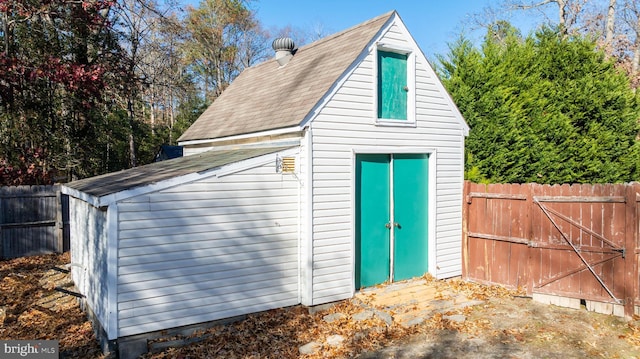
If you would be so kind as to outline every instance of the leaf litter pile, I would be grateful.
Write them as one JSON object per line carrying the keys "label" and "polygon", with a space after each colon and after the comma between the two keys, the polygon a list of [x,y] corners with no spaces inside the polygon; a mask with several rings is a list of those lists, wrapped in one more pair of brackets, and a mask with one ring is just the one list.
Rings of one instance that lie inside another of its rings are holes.
{"label": "leaf litter pile", "polygon": [[19,258],[11,260],[0,261],[0,340],[58,340],[61,353],[64,357],[95,358],[101,357],[100,350],[91,326],[85,315],[79,308],[76,298],[55,289],[70,286],[68,272],[64,265],[70,261],[68,252],[60,255],[47,255]]}
{"label": "leaf litter pile", "polygon": [[[413,298],[400,305],[383,304],[384,286],[361,292],[353,299],[337,303],[325,310],[312,313],[305,307],[297,306],[248,315],[245,320],[201,330],[189,336],[167,337],[148,342],[150,351],[143,358],[347,358],[359,356],[363,358],[409,358],[413,357],[450,358],[500,357],[519,358],[547,357],[552,358],[640,358],[640,318],[629,321],[610,316],[540,304],[502,287],[481,285],[457,279],[442,281],[426,276],[420,279],[431,290],[430,307]],[[71,287],[64,265],[69,262],[68,254],[22,258],[0,262],[0,339],[58,339],[63,357],[103,358],[90,325],[78,307],[77,300],[59,289]],[[464,305],[460,298],[470,301],[471,305]],[[400,320],[413,317],[414,321]]]}

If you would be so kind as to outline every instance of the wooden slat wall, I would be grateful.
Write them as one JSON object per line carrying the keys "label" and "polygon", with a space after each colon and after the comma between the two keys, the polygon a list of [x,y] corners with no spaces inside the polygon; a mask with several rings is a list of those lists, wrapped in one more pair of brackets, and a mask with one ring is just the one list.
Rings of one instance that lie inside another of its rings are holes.
{"label": "wooden slat wall", "polygon": [[[609,303],[625,304],[625,313],[629,314],[633,309],[633,302],[640,299],[637,267],[640,184],[553,185],[525,184],[495,184],[485,185],[465,182],[463,251],[464,255],[463,276],[468,279],[482,282],[499,284],[514,288],[525,288],[529,294],[538,293]],[[582,260],[567,241],[580,249],[580,254],[592,267],[593,273],[585,267]],[[606,243],[598,237],[606,239],[610,244]],[[624,248],[624,258],[620,253]]]}
{"label": "wooden slat wall", "polygon": [[0,187],[0,259],[5,259],[56,252],[62,252],[68,250],[69,244],[69,228],[68,199],[66,195],[60,195],[60,185],[53,186],[26,186]]}

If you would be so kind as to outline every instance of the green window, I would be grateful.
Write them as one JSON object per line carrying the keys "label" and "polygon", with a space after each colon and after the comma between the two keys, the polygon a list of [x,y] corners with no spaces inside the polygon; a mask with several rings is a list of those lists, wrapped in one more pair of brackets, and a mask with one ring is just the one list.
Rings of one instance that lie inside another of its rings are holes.
{"label": "green window", "polygon": [[407,100],[408,96],[407,71],[407,55],[393,52],[379,51],[378,52],[378,119],[401,120],[407,120]]}

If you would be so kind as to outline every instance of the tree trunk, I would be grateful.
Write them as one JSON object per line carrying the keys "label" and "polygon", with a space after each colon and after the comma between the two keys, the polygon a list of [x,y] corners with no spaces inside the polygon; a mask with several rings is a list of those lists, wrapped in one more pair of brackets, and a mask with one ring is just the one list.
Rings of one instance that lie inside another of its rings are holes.
{"label": "tree trunk", "polygon": [[556,2],[558,6],[558,10],[559,22],[560,30],[564,36],[568,34],[567,23],[567,16],[566,5],[567,5],[565,0],[558,0],[554,2]]}
{"label": "tree trunk", "polygon": [[222,92],[222,84],[223,80],[222,73],[223,70],[221,68],[222,61],[221,59],[222,55],[221,54],[217,55],[219,56],[216,60],[215,74],[216,74],[215,96],[216,98],[220,96]]}
{"label": "tree trunk", "polygon": [[130,97],[127,101],[127,108],[129,127],[129,140],[130,162],[130,167],[137,167],[137,162],[136,149],[133,131],[134,113],[133,102]]}
{"label": "tree trunk", "polygon": [[9,56],[9,47],[10,41],[9,26],[9,22],[8,15],[5,11],[2,14],[3,27],[4,37],[4,51],[6,56]]}
{"label": "tree trunk", "polygon": [[153,136],[155,136],[156,120],[156,98],[154,90],[154,86],[155,85],[151,84],[151,89],[150,110],[150,115],[149,113],[150,118],[151,132]]}
{"label": "tree trunk", "polygon": [[173,90],[170,89],[169,92],[169,145],[173,145],[173,131],[175,119],[174,114],[174,101]]}
{"label": "tree trunk", "polygon": [[[631,72],[633,77],[637,74],[639,66],[640,58],[640,41],[637,37],[635,41],[635,46],[632,63],[632,68]],[[640,23],[637,25],[640,26]]]}
{"label": "tree trunk", "polygon": [[616,4],[616,0],[610,0],[609,3],[606,22],[605,43],[607,47],[611,47],[612,45],[614,33],[615,20]]}
{"label": "tree trunk", "polygon": [[129,140],[130,160],[130,164],[132,168],[137,166],[137,158],[136,153],[135,142],[134,137],[132,131],[129,134]]}

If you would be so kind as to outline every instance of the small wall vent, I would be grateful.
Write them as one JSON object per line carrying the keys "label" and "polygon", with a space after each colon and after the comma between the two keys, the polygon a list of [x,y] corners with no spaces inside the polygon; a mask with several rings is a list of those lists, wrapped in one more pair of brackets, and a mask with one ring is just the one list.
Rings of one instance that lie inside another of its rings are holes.
{"label": "small wall vent", "polygon": [[280,157],[278,156],[276,160],[276,169],[277,173],[295,173],[295,157]]}

